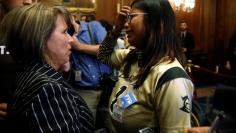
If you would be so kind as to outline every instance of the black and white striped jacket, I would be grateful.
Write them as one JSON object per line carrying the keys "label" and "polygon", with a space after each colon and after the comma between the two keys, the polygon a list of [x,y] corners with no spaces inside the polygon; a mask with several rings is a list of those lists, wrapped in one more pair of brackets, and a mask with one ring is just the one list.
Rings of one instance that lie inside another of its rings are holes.
{"label": "black and white striped jacket", "polygon": [[47,132],[64,133],[89,133],[93,132],[94,128],[94,119],[91,113],[83,99],[74,91],[72,87],[65,82],[60,73],[56,72],[50,65],[41,63],[33,63],[21,72],[18,76],[16,82],[16,90],[14,94],[14,98],[12,104],[10,104],[9,113],[9,120],[13,130],[17,130],[17,132],[25,132],[43,133]]}

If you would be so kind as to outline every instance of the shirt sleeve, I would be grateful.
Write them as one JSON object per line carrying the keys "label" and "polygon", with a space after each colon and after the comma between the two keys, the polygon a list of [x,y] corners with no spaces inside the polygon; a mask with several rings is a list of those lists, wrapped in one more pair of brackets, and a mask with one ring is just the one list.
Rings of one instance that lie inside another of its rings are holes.
{"label": "shirt sleeve", "polygon": [[156,105],[155,109],[157,113],[158,123],[159,123],[161,132],[166,133],[174,133],[183,132],[184,128],[189,127],[191,126],[190,122],[191,114],[191,104],[193,92],[193,86],[190,80],[183,78],[179,78],[175,79],[165,83],[156,93],[155,103]]}
{"label": "shirt sleeve", "polygon": [[98,43],[101,43],[104,39],[106,36],[107,32],[103,26],[98,22],[96,21],[92,21],[91,23],[90,21],[92,28],[92,32],[93,30],[94,37]]}
{"label": "shirt sleeve", "polygon": [[125,62],[123,62],[125,58],[132,48],[126,49],[114,49],[115,46],[117,42],[117,38],[109,37],[111,36],[107,35],[99,48],[99,51],[97,57],[98,55],[98,59],[104,63],[109,65],[113,67],[113,68],[120,69],[120,68],[123,64]]}
{"label": "shirt sleeve", "polygon": [[[58,84],[51,83],[45,86],[44,86],[42,90],[35,100],[31,105],[31,109],[32,113],[30,113],[32,118],[31,127],[33,132],[60,132],[64,133],[75,132],[81,132],[83,126],[81,122],[80,111],[78,107],[76,99],[73,96],[68,90],[68,89],[59,84]],[[88,133],[91,129],[87,129]]]}
{"label": "shirt sleeve", "polygon": [[112,38],[108,36],[110,35],[107,35],[103,41],[100,47],[99,46],[99,51],[97,56],[100,61],[113,67],[114,67],[111,63],[111,56],[114,50],[114,48],[116,44],[116,38]]}

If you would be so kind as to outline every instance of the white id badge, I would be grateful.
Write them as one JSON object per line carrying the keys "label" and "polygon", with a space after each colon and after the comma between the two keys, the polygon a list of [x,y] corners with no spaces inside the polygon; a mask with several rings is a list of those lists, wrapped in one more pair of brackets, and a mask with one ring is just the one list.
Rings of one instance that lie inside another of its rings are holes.
{"label": "white id badge", "polygon": [[81,81],[81,74],[82,74],[81,70],[74,70],[75,80],[76,81]]}
{"label": "white id badge", "polygon": [[121,124],[122,122],[122,108],[121,108],[115,104],[113,107],[113,111],[112,116],[114,120],[115,118],[115,120],[120,122]]}

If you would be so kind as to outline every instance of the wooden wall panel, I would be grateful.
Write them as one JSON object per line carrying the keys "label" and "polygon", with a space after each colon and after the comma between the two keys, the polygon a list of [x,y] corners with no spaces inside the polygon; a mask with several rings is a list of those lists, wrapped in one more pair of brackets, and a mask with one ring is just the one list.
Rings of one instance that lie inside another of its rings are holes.
{"label": "wooden wall panel", "polygon": [[118,0],[97,0],[97,4],[96,17],[97,20],[102,19],[108,20],[109,22],[113,23],[114,20],[117,14],[117,4]]}
{"label": "wooden wall panel", "polygon": [[216,12],[216,0],[202,0],[202,10],[203,8],[202,18],[203,28],[201,30],[202,35],[200,39],[202,40],[203,46],[204,51],[207,55],[208,60],[207,65],[208,63],[209,67],[213,67],[214,66],[213,63],[214,53],[215,31]]}
{"label": "wooden wall panel", "polygon": [[122,4],[123,5],[130,5],[132,1],[133,0],[97,0],[97,7],[96,18],[99,19],[103,19],[107,20],[112,23],[114,23],[115,18],[117,14],[117,10],[118,6],[117,4],[119,3],[121,9]]}
{"label": "wooden wall panel", "polygon": [[228,46],[229,40],[233,33],[236,29],[236,8],[235,10],[236,5],[236,1],[234,0],[217,0],[216,19],[215,35],[215,47],[214,51],[216,59],[214,61],[215,64],[218,64],[223,66],[225,62],[226,51]]}

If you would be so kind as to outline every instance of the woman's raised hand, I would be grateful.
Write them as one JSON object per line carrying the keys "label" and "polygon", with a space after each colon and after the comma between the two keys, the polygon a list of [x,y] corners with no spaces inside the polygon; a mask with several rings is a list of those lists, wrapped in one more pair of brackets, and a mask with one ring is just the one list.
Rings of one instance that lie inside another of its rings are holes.
{"label": "woman's raised hand", "polygon": [[115,26],[116,30],[121,31],[122,30],[125,23],[126,22],[127,14],[130,12],[131,8],[130,6],[123,6],[121,10],[118,14],[115,22]]}

